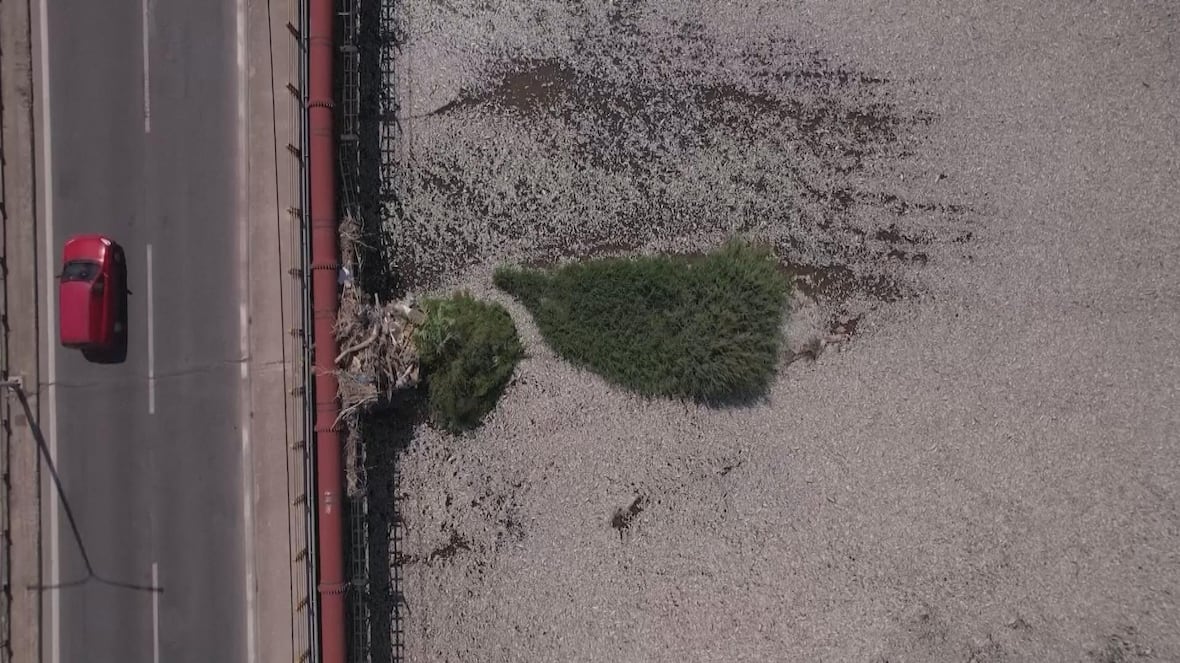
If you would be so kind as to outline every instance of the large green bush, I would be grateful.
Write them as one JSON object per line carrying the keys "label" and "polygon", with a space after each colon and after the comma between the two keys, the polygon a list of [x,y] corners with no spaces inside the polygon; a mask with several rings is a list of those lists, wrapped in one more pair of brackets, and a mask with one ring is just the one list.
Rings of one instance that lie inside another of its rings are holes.
{"label": "large green bush", "polygon": [[452,432],[461,432],[475,427],[496,404],[523,353],[514,323],[504,307],[478,301],[466,293],[456,293],[451,298],[427,299],[420,304],[426,317],[424,323],[415,331],[414,340],[428,392],[428,404],[432,420],[438,426]]}
{"label": "large green bush", "polygon": [[786,309],[790,285],[770,251],[734,239],[712,254],[696,257],[653,257],[601,259],[548,271],[501,268],[493,276],[496,286],[515,297],[530,310],[547,342],[565,359],[594,371],[611,381],[649,396],[687,397],[706,402],[723,402],[753,397],[765,391],[774,375],[781,341],[781,325]]}

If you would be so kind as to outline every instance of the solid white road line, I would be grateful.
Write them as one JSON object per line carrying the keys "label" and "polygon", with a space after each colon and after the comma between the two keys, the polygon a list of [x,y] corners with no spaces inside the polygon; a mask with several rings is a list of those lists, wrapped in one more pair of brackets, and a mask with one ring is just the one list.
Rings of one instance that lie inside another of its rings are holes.
{"label": "solid white road line", "polygon": [[158,563],[153,562],[152,567],[152,578],[153,598],[152,614],[153,624],[153,659],[154,663],[160,663],[160,640],[159,615],[160,589]]}
{"label": "solid white road line", "polygon": [[[53,224],[53,155],[51,135],[50,110],[49,40],[47,0],[39,0],[40,73],[42,152],[41,157],[42,171],[40,175],[42,184],[45,261],[46,357],[47,442],[51,462],[56,466],[57,454],[56,345],[56,296],[54,260],[56,245]],[[59,497],[56,490],[49,490],[49,585],[56,586],[60,581]],[[61,620],[60,590],[54,589],[49,592],[50,614],[50,663],[60,663]]]}
{"label": "solid white road line", "polygon": [[142,26],[143,96],[144,132],[149,134],[151,130],[150,81],[149,55],[150,51],[149,40],[149,0],[141,0]]}
{"label": "solid white road line", "polygon": [[147,346],[148,396],[148,404],[149,414],[154,414],[156,398],[154,340],[154,315],[153,308],[154,304],[153,291],[153,257],[152,246],[149,242],[146,246],[146,280]]}
{"label": "solid white road line", "polygon": [[248,137],[248,100],[247,23],[246,0],[236,0],[236,45],[238,86],[237,113],[238,189],[237,204],[239,224],[238,248],[240,345],[242,389],[240,424],[242,444],[242,478],[245,575],[246,627],[246,663],[255,663],[257,659],[256,630],[256,580],[253,458],[250,431],[252,404],[249,375],[249,308],[250,292],[249,269],[249,190]]}

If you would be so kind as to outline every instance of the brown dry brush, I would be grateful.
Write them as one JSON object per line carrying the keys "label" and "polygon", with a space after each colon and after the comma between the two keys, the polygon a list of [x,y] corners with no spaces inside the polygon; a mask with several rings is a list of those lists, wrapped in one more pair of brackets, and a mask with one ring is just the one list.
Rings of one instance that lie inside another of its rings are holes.
{"label": "brown dry brush", "polygon": [[356,273],[357,246],[360,240],[359,224],[349,216],[340,225],[341,255],[344,278],[335,331],[340,352],[335,358],[341,403],[341,411],[336,423],[345,422],[349,431],[346,441],[346,468],[348,494],[355,498],[364,492],[363,466],[359,459],[360,442],[357,423],[359,418],[376,406],[391,399],[395,391],[417,386],[419,379],[419,359],[413,340],[414,331],[426,320],[422,311],[410,300],[383,302],[375,295],[368,295],[355,285],[350,275]]}

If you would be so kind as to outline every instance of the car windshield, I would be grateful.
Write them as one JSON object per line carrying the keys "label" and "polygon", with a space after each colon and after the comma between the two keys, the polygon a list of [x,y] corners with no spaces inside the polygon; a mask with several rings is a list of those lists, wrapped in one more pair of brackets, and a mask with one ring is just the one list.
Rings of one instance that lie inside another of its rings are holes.
{"label": "car windshield", "polygon": [[99,263],[92,261],[77,260],[69,262],[64,266],[61,277],[63,281],[91,281],[99,274]]}

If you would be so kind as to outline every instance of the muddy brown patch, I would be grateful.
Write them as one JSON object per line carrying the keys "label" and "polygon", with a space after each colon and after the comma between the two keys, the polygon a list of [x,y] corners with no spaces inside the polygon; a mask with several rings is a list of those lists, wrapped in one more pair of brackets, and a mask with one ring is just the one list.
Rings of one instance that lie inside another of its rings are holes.
{"label": "muddy brown patch", "polygon": [[782,262],[779,269],[791,278],[795,287],[808,297],[817,301],[830,302],[844,301],[859,293],[884,302],[896,302],[910,293],[905,286],[886,276],[873,274],[857,275],[849,266],[839,264],[819,265]]}
{"label": "muddy brown patch", "polygon": [[448,561],[455,557],[461,552],[469,552],[471,549],[469,542],[461,535],[453,530],[450,534],[450,538],[446,544],[434,550],[428,554],[426,561],[429,564],[439,561]]}
{"label": "muddy brown patch", "polygon": [[646,501],[644,496],[641,495],[636,497],[627,508],[617,508],[610,521],[611,527],[617,530],[622,541],[625,532],[630,529],[634,521],[639,515],[643,511]]}
{"label": "muddy brown patch", "polygon": [[[901,98],[914,95],[916,84],[836,64],[819,52],[787,39],[769,43],[724,44],[697,23],[679,22],[656,40],[637,19],[641,4],[619,3],[612,8],[612,21],[572,36],[576,54],[565,58],[516,57],[483,63],[485,78],[430,114],[429,122],[450,124],[451,135],[475,124],[487,128],[462,151],[441,150],[417,155],[405,176],[407,218],[396,220],[391,247],[406,246],[394,255],[410,289],[429,286],[443,275],[484,261],[486,252],[508,249],[514,259],[534,267],[565,260],[628,253],[651,243],[727,228],[764,237],[780,247],[789,246],[787,270],[812,279],[798,285],[810,295],[836,301],[859,295],[888,303],[911,297],[918,291],[905,269],[918,269],[942,256],[937,247],[964,235],[953,227],[971,210],[951,202],[916,199],[880,174],[882,166],[917,155],[935,117]],[[722,53],[735,61],[739,73],[720,73],[709,63]],[[536,154],[549,154],[554,168],[537,168]],[[416,191],[424,196],[421,206],[412,204]],[[931,230],[920,225],[941,219]]]}

